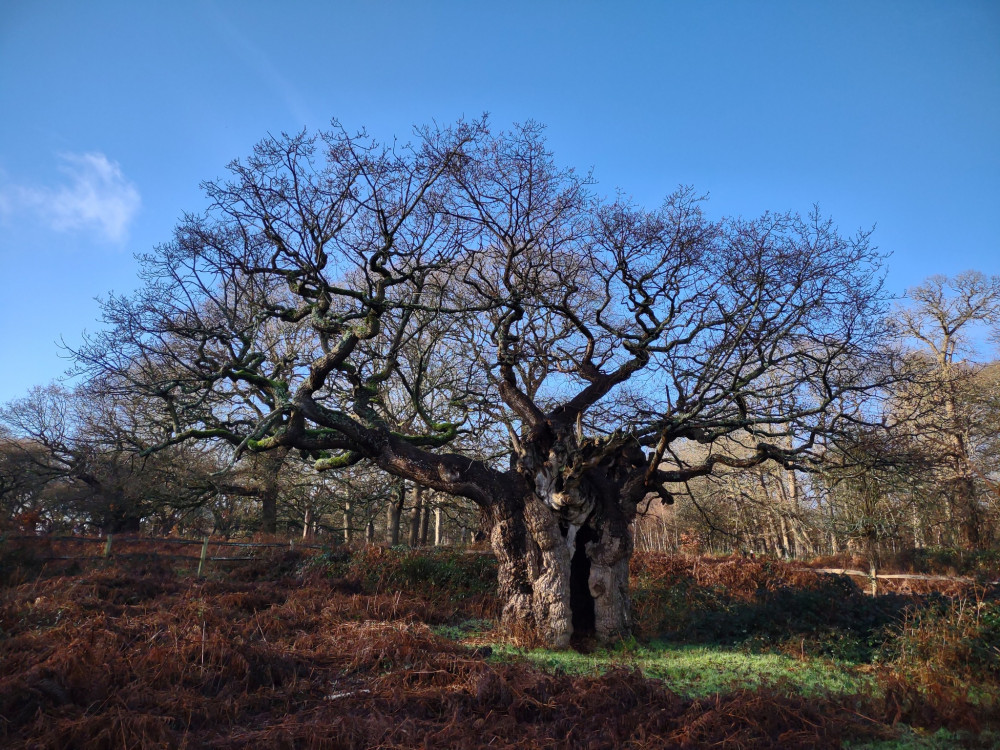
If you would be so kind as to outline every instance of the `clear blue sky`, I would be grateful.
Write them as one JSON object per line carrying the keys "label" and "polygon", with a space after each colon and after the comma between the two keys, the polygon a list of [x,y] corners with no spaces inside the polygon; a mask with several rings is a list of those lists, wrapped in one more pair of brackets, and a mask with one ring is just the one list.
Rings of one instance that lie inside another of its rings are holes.
{"label": "clear blue sky", "polygon": [[806,211],[816,202],[846,231],[877,225],[875,242],[891,254],[888,284],[898,293],[933,273],[953,274],[969,268],[1000,274],[1000,2],[951,0],[734,2],[458,1],[271,2],[231,1],[0,0],[0,403],[60,376],[65,368],[55,341],[78,342],[81,329],[97,327],[96,295],[135,288],[134,254],[166,240],[180,214],[204,206],[198,183],[222,175],[229,159],[244,156],[265,133],[322,127],[335,115],[350,129],[365,126],[376,136],[408,138],[413,125],[490,113],[495,126],[532,118],[547,124],[550,143],[561,163],[594,170],[601,191],[623,190],[651,206],[682,182],[711,194],[711,213],[755,215],[766,209]]}

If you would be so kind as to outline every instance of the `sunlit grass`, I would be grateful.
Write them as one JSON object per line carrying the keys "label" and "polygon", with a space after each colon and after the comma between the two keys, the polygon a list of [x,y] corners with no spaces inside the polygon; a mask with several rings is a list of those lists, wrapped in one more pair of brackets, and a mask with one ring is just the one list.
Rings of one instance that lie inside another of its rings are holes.
{"label": "sunlit grass", "polygon": [[673,691],[689,697],[700,697],[741,688],[754,688],[766,685],[778,688],[791,694],[814,695],[823,693],[850,694],[875,688],[874,679],[856,666],[831,660],[814,658],[800,659],[780,654],[766,653],[750,653],[713,646],[674,645],[661,642],[603,650],[588,654],[573,651],[523,650],[505,646],[494,647],[494,659],[524,658],[542,670],[584,675],[597,675],[616,667],[636,668],[648,677],[662,680]]}

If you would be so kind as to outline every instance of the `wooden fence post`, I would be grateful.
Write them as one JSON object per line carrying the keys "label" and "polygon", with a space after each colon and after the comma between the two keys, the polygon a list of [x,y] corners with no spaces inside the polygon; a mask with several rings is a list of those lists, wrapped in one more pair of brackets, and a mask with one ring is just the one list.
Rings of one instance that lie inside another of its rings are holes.
{"label": "wooden fence post", "polygon": [[204,537],[196,576],[201,577],[203,573],[204,566],[207,558],[207,553],[209,541],[209,536]]}
{"label": "wooden fence post", "polygon": [[108,532],[104,549],[104,557],[109,559],[111,552],[113,535]]}

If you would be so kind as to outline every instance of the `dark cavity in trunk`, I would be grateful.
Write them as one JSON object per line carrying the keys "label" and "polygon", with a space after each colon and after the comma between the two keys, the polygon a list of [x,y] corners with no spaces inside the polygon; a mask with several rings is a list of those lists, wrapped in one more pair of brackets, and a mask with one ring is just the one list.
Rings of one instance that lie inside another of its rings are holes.
{"label": "dark cavity in trunk", "polygon": [[571,564],[570,587],[570,603],[572,614],[572,623],[575,636],[592,636],[595,632],[596,619],[594,598],[591,593],[589,583],[591,564],[586,551],[586,544],[598,540],[598,534],[588,525],[584,525],[577,531]]}

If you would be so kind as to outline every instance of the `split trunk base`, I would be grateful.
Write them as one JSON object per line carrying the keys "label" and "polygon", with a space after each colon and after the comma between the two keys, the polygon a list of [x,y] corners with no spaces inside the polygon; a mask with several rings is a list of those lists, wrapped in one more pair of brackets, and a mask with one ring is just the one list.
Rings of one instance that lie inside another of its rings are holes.
{"label": "split trunk base", "polygon": [[631,602],[628,585],[628,571],[633,542],[626,526],[614,534],[611,525],[594,518],[578,528],[559,521],[558,516],[537,500],[533,499],[525,504],[523,515],[496,520],[490,541],[499,561],[499,595],[503,603],[502,624],[512,633],[557,649],[568,647],[573,636],[592,636],[605,642],[628,636],[632,630]]}

